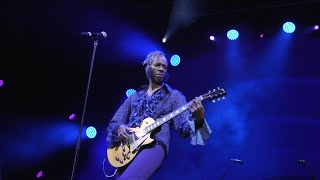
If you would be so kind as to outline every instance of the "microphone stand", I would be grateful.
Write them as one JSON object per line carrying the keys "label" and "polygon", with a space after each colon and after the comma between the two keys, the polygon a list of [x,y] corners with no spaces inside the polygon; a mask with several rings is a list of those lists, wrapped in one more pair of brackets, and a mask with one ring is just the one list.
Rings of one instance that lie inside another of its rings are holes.
{"label": "microphone stand", "polygon": [[78,134],[76,148],[76,150],[74,158],[73,167],[72,171],[71,180],[75,179],[74,178],[75,169],[77,162],[79,152],[81,141],[81,137],[83,125],[86,108],[87,100],[89,92],[90,85],[92,73],[92,69],[93,69],[95,55],[97,46],[98,46],[98,40],[96,39],[94,39],[94,44],[93,51],[92,55],[91,62],[90,70],[88,80],[86,92],[83,109],[81,120],[80,128]]}
{"label": "microphone stand", "polygon": [[224,176],[219,177],[219,180],[222,180],[230,170],[234,165],[235,163],[235,161],[233,161],[232,165],[231,165],[223,175]]}

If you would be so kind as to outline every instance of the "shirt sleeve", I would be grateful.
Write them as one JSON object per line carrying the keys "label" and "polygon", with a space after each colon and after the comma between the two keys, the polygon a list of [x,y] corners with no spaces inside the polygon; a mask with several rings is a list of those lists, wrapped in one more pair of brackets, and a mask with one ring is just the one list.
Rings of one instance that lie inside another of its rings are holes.
{"label": "shirt sleeve", "polygon": [[116,112],[110,121],[108,126],[107,129],[107,137],[106,139],[108,143],[108,147],[111,147],[115,145],[115,143],[119,142],[119,139],[117,134],[117,130],[119,126],[123,124],[127,124],[127,121],[130,114],[131,98],[133,95],[130,96],[130,97],[126,99]]}
{"label": "shirt sleeve", "polygon": [[[194,145],[204,145],[206,140],[210,137],[212,131],[211,130],[205,118],[202,127],[198,128],[195,127],[195,124],[194,119],[191,114],[190,110],[188,109],[173,119],[173,124],[176,131],[178,133],[183,137],[191,137],[191,144]],[[185,97],[181,92],[177,91],[173,94],[174,101],[173,99],[173,110],[174,110],[186,104],[187,102]]]}
{"label": "shirt sleeve", "polygon": [[192,131],[195,132],[191,138],[191,144],[194,145],[205,145],[205,141],[209,138],[212,132],[212,131],[207,122],[205,118],[204,121],[203,126],[197,129],[196,129],[195,125],[194,118],[190,116],[188,122],[190,126]]}

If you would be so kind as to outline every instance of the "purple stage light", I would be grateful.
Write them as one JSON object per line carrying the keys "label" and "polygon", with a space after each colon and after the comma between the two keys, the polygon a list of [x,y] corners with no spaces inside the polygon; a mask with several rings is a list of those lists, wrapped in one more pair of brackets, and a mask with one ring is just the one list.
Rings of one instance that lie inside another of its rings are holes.
{"label": "purple stage light", "polygon": [[3,80],[0,80],[0,86],[1,88],[4,84]]}
{"label": "purple stage light", "polygon": [[42,178],[43,176],[43,172],[41,171],[39,171],[36,176],[38,178]]}
{"label": "purple stage light", "polygon": [[314,30],[318,30],[319,28],[318,24],[317,26],[316,24],[314,27]]}
{"label": "purple stage light", "polygon": [[264,36],[264,34],[260,34],[260,38],[263,38]]}
{"label": "purple stage light", "polygon": [[69,117],[69,120],[71,120],[75,119],[75,114],[71,114]]}
{"label": "purple stage light", "polygon": [[211,36],[209,37],[211,41],[214,41],[215,37],[213,36]]}

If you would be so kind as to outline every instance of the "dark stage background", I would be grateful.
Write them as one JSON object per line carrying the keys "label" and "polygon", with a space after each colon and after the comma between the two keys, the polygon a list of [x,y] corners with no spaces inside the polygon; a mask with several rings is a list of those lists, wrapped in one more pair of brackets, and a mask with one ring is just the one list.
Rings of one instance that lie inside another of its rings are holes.
{"label": "dark stage background", "polygon": [[[70,179],[76,143],[89,73],[93,43],[91,39],[80,38],[80,32],[86,31],[97,32],[106,31],[109,37],[99,41],[93,71],[84,124],[84,129],[89,126],[94,126],[97,130],[97,136],[92,140],[83,135],[75,177],[80,180],[93,179],[105,179],[102,165],[106,150],[106,128],[109,120],[115,111],[126,98],[125,93],[128,88],[137,89],[140,85],[148,83],[141,63],[150,50],[163,50],[169,59],[174,54],[180,55],[181,63],[178,67],[169,66],[169,72],[171,77],[168,83],[183,92],[188,100],[218,86],[226,88],[228,94],[226,99],[217,103],[203,102],[206,109],[206,118],[213,131],[212,137],[205,146],[192,146],[189,139],[182,139],[173,131],[169,154],[162,167],[153,179],[219,179],[232,164],[231,158],[241,159],[245,164],[235,164],[224,179],[320,179],[320,173],[320,117],[319,113],[320,89],[319,53],[320,41],[319,33],[311,30],[314,24],[320,23],[320,3],[316,1],[296,1],[292,0],[274,1],[169,1],[147,1],[143,2],[125,1],[91,0],[21,1],[1,1],[1,45],[0,78],[5,83],[0,89],[0,136],[1,150],[0,156],[1,180],[34,179],[39,171],[43,171],[43,179]],[[291,34],[283,34],[282,24],[287,21],[293,21],[297,30]],[[241,33],[236,41],[227,40],[226,33],[233,27]],[[106,163],[104,168],[111,175],[114,169]],[[169,40],[164,44],[160,41],[167,32]],[[208,37],[212,34],[217,38],[213,43]],[[77,117],[73,120],[67,119],[73,112]],[[305,164],[297,163],[296,160],[306,160]],[[264,34],[264,38],[259,38],[260,33]]]}

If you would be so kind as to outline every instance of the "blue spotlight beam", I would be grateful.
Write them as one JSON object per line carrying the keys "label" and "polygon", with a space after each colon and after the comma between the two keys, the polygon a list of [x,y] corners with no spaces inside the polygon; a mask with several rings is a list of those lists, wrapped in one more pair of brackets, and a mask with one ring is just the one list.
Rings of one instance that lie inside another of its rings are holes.
{"label": "blue spotlight beam", "polygon": [[290,22],[287,22],[283,24],[283,31],[289,34],[294,32],[296,28],[294,23]]}
{"label": "blue spotlight beam", "polygon": [[177,55],[173,55],[170,60],[171,65],[174,66],[178,66],[180,63],[180,57]]}
{"label": "blue spotlight beam", "polygon": [[126,96],[128,97],[135,93],[137,91],[133,89],[128,89],[126,92]]}
{"label": "blue spotlight beam", "polygon": [[229,30],[227,33],[227,35],[228,39],[232,40],[236,40],[239,36],[239,34],[237,30],[231,29],[233,30]]}
{"label": "blue spotlight beam", "polygon": [[86,129],[86,133],[87,137],[91,139],[95,137],[97,133],[96,129],[92,126],[91,126]]}

